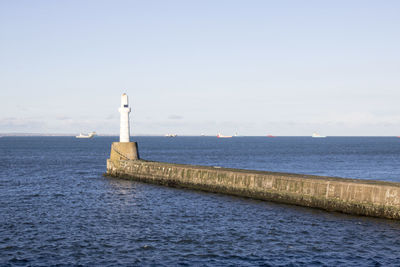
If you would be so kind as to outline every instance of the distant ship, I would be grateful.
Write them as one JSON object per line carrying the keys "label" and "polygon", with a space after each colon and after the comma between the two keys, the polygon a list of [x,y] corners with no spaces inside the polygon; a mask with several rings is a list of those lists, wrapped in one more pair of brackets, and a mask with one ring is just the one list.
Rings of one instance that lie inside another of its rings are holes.
{"label": "distant ship", "polygon": [[275,137],[275,136],[268,134],[267,137]]}
{"label": "distant ship", "polygon": [[220,133],[218,133],[217,138],[232,138],[232,136],[225,136]]}
{"label": "distant ship", "polygon": [[314,138],[325,138],[326,136],[321,135],[317,133],[313,133],[312,136]]}
{"label": "distant ship", "polygon": [[77,136],[75,137],[78,138],[93,138],[96,134],[96,132],[92,132],[87,135],[85,135],[81,133]]}
{"label": "distant ship", "polygon": [[176,134],[165,134],[165,137],[175,137],[178,135]]}

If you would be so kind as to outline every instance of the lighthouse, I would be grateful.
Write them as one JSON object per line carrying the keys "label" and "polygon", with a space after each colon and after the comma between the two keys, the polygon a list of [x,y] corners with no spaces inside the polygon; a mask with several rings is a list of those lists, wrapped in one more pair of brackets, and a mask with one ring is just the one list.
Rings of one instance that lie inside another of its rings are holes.
{"label": "lighthouse", "polygon": [[120,135],[119,142],[113,142],[111,148],[110,160],[139,160],[138,146],[136,142],[131,142],[130,139],[129,113],[131,112],[131,108],[129,107],[128,98],[127,94],[123,93],[121,97],[121,104],[118,110],[120,114]]}
{"label": "lighthouse", "polygon": [[121,143],[130,142],[130,135],[129,118],[129,114],[131,111],[131,107],[130,109],[128,101],[128,97],[124,92],[121,97],[121,105],[119,109],[120,117],[120,141]]}

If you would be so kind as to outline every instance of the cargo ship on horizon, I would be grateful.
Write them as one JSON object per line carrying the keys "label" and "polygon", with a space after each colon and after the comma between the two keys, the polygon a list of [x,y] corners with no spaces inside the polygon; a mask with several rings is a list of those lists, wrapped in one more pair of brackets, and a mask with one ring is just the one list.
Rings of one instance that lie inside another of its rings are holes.
{"label": "cargo ship on horizon", "polygon": [[77,136],[75,137],[77,138],[81,138],[85,139],[84,138],[88,139],[89,138],[93,138],[96,134],[96,132],[92,131],[94,132],[91,132],[87,135],[85,135],[81,133]]}
{"label": "cargo ship on horizon", "polygon": [[232,136],[227,136],[223,135],[220,133],[218,133],[217,136],[217,138],[232,138]]}
{"label": "cargo ship on horizon", "polygon": [[326,136],[321,135],[317,133],[313,133],[312,136],[312,138],[326,138]]}

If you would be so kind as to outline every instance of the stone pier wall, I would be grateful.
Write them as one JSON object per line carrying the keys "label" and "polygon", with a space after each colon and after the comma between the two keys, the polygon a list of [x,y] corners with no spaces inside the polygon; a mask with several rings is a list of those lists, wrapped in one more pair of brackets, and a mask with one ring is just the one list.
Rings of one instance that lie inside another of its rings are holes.
{"label": "stone pier wall", "polygon": [[145,161],[141,160],[116,160],[108,159],[107,164],[107,174],[111,176],[130,179],[176,187],[181,187],[240,196],[264,200],[316,208],[352,214],[396,219],[400,219],[400,183],[396,183],[366,180],[349,179],[281,173],[210,167]]}

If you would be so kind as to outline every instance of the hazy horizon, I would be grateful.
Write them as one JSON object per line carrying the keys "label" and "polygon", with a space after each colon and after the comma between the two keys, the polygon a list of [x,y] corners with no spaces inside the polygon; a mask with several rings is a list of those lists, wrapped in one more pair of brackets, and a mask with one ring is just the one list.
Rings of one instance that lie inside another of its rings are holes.
{"label": "hazy horizon", "polygon": [[270,134],[277,136],[310,136],[314,132],[329,136],[400,136],[400,78],[399,74],[400,50],[400,2],[396,1],[260,1],[90,1],[0,1],[0,133],[65,133],[75,134],[95,131],[101,134],[117,134],[119,127],[119,102],[121,93],[128,93],[131,107],[131,131],[133,135],[163,135],[167,133],[182,135],[215,135],[220,132],[225,135],[264,136]]}
{"label": "hazy horizon", "polygon": [[[46,137],[73,137],[79,134],[77,133],[35,133],[19,132],[21,133],[15,132],[8,133],[0,133],[0,137],[30,137],[28,136],[37,137],[41,136]],[[390,137],[399,138],[400,136],[388,135],[375,136],[371,135],[331,135],[325,137]],[[130,135],[131,138],[140,137],[162,137],[171,138],[166,136],[163,134],[140,134]],[[182,134],[175,137],[218,137],[215,135],[198,135]],[[114,133],[108,134],[100,133],[95,136],[100,137],[119,137],[119,133]],[[272,137],[311,137],[311,135],[276,135]],[[232,138],[241,137],[268,137],[265,135],[237,135]],[[82,134],[87,134],[86,132]]]}

